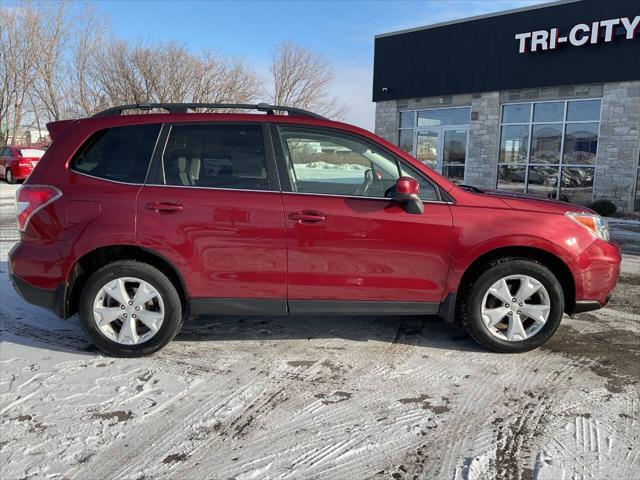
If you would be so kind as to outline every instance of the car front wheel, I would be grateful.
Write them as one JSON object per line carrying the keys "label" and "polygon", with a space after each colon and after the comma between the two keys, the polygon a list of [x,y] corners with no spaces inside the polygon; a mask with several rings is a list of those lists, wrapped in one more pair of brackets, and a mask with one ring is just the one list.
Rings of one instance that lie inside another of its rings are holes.
{"label": "car front wheel", "polygon": [[160,271],[151,265],[131,260],[124,260],[111,263],[99,269],[89,278],[80,298],[80,316],[82,327],[94,345],[110,355],[121,357],[137,357],[155,352],[172,340],[179,330],[182,322],[182,311],[180,297],[170,280]]}
{"label": "car front wheel", "polygon": [[560,283],[550,270],[538,262],[526,259],[510,258],[496,261],[485,270],[470,287],[466,297],[460,306],[462,319],[468,331],[475,340],[489,350],[504,353],[516,353],[531,350],[543,344],[554,334],[560,323],[564,310],[564,297]]}

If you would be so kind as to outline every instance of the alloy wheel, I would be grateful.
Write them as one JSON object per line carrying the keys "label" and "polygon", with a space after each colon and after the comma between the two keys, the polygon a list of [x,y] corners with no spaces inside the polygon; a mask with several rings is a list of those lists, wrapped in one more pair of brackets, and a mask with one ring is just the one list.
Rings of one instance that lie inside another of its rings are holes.
{"label": "alloy wheel", "polygon": [[160,294],[151,284],[138,278],[130,277],[121,277],[106,283],[98,292],[93,303],[93,315],[96,326],[109,339],[120,344],[133,345],[144,343],[157,334],[162,325],[165,314],[164,303]]}
{"label": "alloy wheel", "polygon": [[487,290],[482,301],[481,314],[483,322],[491,334],[500,339],[512,342],[525,340],[534,336],[543,328],[550,314],[551,304],[549,295],[543,284],[533,277],[526,275],[509,275],[498,280]]}

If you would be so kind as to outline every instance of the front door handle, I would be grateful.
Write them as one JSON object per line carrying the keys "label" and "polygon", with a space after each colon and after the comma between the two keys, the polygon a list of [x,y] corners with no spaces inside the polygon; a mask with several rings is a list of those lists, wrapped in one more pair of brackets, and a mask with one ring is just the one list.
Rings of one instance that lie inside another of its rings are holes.
{"label": "front door handle", "polygon": [[179,203],[175,202],[151,202],[146,205],[147,209],[155,211],[157,213],[166,213],[179,212],[183,210],[183,206]]}
{"label": "front door handle", "polygon": [[326,218],[324,213],[313,211],[304,210],[302,211],[289,214],[289,219],[298,221],[300,223],[318,223],[323,222]]}

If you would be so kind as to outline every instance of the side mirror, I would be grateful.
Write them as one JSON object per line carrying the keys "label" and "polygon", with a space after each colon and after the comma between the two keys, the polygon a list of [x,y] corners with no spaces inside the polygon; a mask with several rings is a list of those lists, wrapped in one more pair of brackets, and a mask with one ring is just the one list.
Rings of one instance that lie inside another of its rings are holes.
{"label": "side mirror", "polygon": [[399,177],[396,182],[393,197],[395,201],[402,203],[407,213],[414,214],[422,214],[424,211],[424,205],[419,197],[420,187],[419,183],[414,178],[408,177]]}

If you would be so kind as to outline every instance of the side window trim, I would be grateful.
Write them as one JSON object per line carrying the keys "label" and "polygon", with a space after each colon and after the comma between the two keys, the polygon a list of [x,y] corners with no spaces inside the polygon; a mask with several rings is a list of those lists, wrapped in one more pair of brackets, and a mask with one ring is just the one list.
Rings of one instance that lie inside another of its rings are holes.
{"label": "side window trim", "polygon": [[[381,151],[393,158],[398,169],[398,174],[401,175],[402,169],[408,170],[418,177],[432,185],[438,199],[431,202],[444,203],[451,203],[442,199],[440,188],[430,178],[407,163],[400,157],[396,154],[383,146],[373,142],[367,138],[359,135],[337,129],[326,127],[311,127],[304,125],[274,124],[272,128],[275,149],[278,156],[278,171],[281,181],[283,192],[311,195],[315,195],[336,196],[348,198],[365,199],[381,199],[390,201],[390,198],[380,197],[369,197],[334,194],[297,192],[292,187],[289,176],[289,162],[285,153],[281,133],[281,127],[291,127],[311,133],[316,133],[341,136],[364,143],[369,146]],[[429,200],[423,200],[423,202],[429,202]]]}
{"label": "side window trim", "polygon": [[189,122],[176,122],[163,124],[152,160],[147,180],[146,185],[150,185],[178,188],[196,188],[220,190],[236,190],[240,191],[248,189],[240,189],[221,187],[166,185],[163,159],[173,127],[190,125],[203,126],[235,125],[258,126],[262,128],[267,178],[269,187],[268,190],[249,190],[254,192],[267,191],[281,191],[279,179],[276,170],[276,162],[273,145],[272,133],[267,122],[216,122],[206,121],[202,122],[193,121]]}
{"label": "side window trim", "polygon": [[270,134],[272,146],[275,155],[277,172],[280,186],[282,192],[294,192],[293,186],[290,179],[288,169],[288,161],[282,145],[279,126],[277,123],[270,123]]}
{"label": "side window trim", "polygon": [[153,185],[155,184],[160,185],[164,184],[164,181],[162,169],[162,157],[165,151],[171,128],[170,124],[163,123],[162,125],[154,151],[145,182],[145,185]]}

